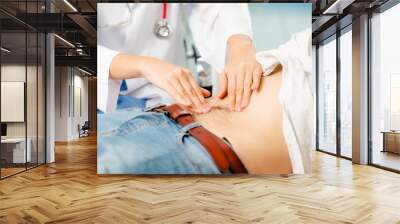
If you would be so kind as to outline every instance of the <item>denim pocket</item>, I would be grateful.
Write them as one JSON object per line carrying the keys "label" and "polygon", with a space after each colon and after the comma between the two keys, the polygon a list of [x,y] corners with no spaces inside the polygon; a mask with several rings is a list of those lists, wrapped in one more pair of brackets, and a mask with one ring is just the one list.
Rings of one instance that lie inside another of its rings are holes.
{"label": "denim pocket", "polygon": [[167,118],[163,114],[152,112],[143,112],[138,114],[134,117],[128,120],[122,124],[120,126],[116,131],[116,135],[121,136],[125,136],[141,130],[145,128],[158,126],[160,129],[163,125],[165,126],[167,122]]}
{"label": "denim pocket", "polygon": [[135,108],[133,109],[129,109],[119,110],[109,113],[98,114],[98,133],[100,136],[105,135],[107,136],[116,131],[122,124],[138,115],[145,113],[140,109]]}

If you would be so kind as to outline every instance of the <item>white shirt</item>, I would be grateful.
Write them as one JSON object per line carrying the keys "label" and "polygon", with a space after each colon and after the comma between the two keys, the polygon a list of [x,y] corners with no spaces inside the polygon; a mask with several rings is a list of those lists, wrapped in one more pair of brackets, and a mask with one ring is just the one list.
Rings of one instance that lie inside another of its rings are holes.
{"label": "white shirt", "polygon": [[257,55],[257,59],[264,69],[266,75],[270,74],[279,63],[282,67],[282,83],[279,94],[279,100],[282,106],[283,112],[283,133],[288,149],[294,174],[307,174],[311,173],[312,138],[313,134],[314,100],[311,85],[312,74],[311,49],[311,29],[306,29],[304,31],[294,34],[290,40],[275,50],[260,52]]}
{"label": "white shirt", "polygon": [[[186,20],[190,28],[194,40],[203,60],[210,64],[218,73],[224,68],[227,39],[234,34],[243,34],[252,38],[251,21],[247,4],[229,4],[225,3],[211,4],[199,3],[195,4],[185,3],[175,3],[167,4],[167,19],[173,30],[169,38],[161,39],[154,34],[154,26],[162,17],[163,4],[159,3],[98,3],[98,46],[97,50],[98,86],[98,109],[105,112],[110,112],[115,110],[121,83],[121,80],[109,80],[109,69],[111,62],[116,55],[121,52],[130,54],[155,57],[173,64],[184,66],[186,61],[183,43],[183,33],[184,21]],[[157,103],[167,103],[172,101],[171,97],[163,90],[142,78],[126,79],[128,89],[124,94],[140,98],[148,99],[146,106],[151,106]]]}

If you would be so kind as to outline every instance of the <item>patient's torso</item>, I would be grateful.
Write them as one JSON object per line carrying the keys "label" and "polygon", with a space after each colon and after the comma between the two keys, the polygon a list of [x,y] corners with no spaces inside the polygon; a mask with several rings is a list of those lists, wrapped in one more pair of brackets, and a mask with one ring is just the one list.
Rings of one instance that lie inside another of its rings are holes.
{"label": "patient's torso", "polygon": [[250,173],[291,173],[291,163],[286,143],[283,135],[282,124],[282,117],[283,115],[282,108],[279,102],[278,97],[281,81],[281,73],[276,74],[265,77],[259,91],[253,94],[249,105],[243,112],[229,112],[218,110],[208,114],[196,116],[196,120],[219,137],[226,137],[233,146],[234,149]]}

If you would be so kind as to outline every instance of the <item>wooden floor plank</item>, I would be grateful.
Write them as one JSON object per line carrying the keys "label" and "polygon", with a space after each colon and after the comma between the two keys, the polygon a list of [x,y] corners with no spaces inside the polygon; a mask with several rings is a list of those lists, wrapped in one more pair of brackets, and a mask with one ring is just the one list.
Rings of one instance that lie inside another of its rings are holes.
{"label": "wooden floor plank", "polygon": [[100,176],[96,174],[96,140],[94,136],[65,144],[56,144],[56,163],[42,166],[0,181],[0,223],[211,223],[400,223],[400,175],[368,166],[355,165],[348,161],[318,152],[313,155],[313,175],[303,176],[298,175],[287,177],[276,175],[226,177],[194,176],[177,177],[171,176],[159,176],[155,177],[120,175]]}

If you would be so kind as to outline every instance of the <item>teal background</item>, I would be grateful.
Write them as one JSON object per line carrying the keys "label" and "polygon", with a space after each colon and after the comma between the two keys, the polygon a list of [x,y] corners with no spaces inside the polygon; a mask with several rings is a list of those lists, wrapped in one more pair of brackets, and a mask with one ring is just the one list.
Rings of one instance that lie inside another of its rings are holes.
{"label": "teal background", "polygon": [[312,14],[312,3],[249,3],[249,9],[252,21],[253,35],[253,39],[257,52],[264,50],[268,50],[276,48],[290,39],[293,34],[307,28],[311,28]]}

